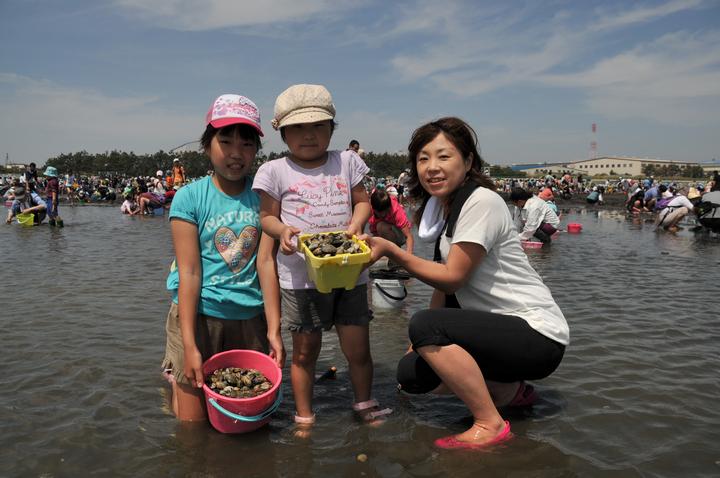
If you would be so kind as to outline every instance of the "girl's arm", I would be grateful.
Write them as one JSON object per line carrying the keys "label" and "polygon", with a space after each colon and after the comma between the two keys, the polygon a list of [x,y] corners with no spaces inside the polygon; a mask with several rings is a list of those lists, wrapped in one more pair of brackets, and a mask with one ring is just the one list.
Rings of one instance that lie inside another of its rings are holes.
{"label": "girl's arm", "polygon": [[284,365],[286,354],[281,336],[280,323],[281,312],[280,303],[280,292],[275,258],[277,251],[277,242],[267,234],[263,233],[259,245],[256,263],[264,304],[264,308],[268,331],[267,336],[270,347],[270,355],[281,369]]}
{"label": "girl's arm", "polygon": [[261,199],[260,214],[262,230],[274,239],[280,241],[280,249],[283,254],[289,255],[294,253],[297,249],[293,237],[301,232],[298,228],[286,225],[280,221],[280,212],[281,206],[280,202],[272,197],[264,191],[259,191]]}
{"label": "girl's arm", "polygon": [[395,244],[380,237],[363,236],[362,238],[371,246],[371,263],[384,256],[399,264],[414,276],[431,286],[447,294],[453,294],[465,284],[474,270],[479,266],[486,255],[484,247],[476,243],[464,242],[455,243],[451,245],[446,264],[438,263],[415,256],[402,249]]}
{"label": "girl's arm", "polygon": [[202,269],[198,229],[196,225],[179,219],[173,219],[171,223],[171,229],[179,277],[178,300],[178,307],[184,354],[184,373],[193,386],[201,388],[203,384],[202,363],[202,357],[197,347],[195,333],[200,292],[202,281]]}
{"label": "girl's arm", "polygon": [[362,182],[361,182],[351,189],[351,199],[353,206],[353,214],[347,231],[351,234],[359,235],[363,233],[365,225],[369,219],[372,213],[372,210],[366,188],[365,187]]}

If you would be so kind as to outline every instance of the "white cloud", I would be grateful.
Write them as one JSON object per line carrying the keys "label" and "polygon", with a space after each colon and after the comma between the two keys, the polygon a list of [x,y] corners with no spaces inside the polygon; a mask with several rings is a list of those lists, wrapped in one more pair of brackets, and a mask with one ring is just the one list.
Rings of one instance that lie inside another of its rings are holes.
{"label": "white cloud", "polygon": [[720,34],[691,34],[684,31],[663,36],[652,42],[638,46],[629,51],[600,61],[587,70],[578,73],[565,75],[545,75],[538,80],[549,85],[582,88],[587,92],[589,106],[594,111],[610,117],[645,118],[668,123],[701,123],[709,120],[717,121],[717,108],[720,103],[720,70],[717,66],[720,61]]}
{"label": "white cloud", "polygon": [[646,6],[641,6],[625,11],[608,12],[604,10],[598,10],[593,22],[590,26],[591,29],[598,30],[611,29],[649,21],[675,13],[700,7],[704,4],[704,0],[673,0],[660,5]]}
{"label": "white cloud", "polygon": [[223,28],[246,26],[259,26],[290,22],[302,22],[314,17],[327,17],[357,7],[360,3],[347,0],[266,0],[260,1],[226,0],[115,0],[115,4],[128,14],[145,22],[166,28],[191,31],[213,30]]}
{"label": "white cloud", "polygon": [[[700,8],[706,4],[701,0],[673,0],[658,5],[635,7],[621,11],[601,12],[596,16],[583,19],[562,10],[544,21],[532,22],[538,12],[528,8],[519,12],[509,5],[506,16],[495,11],[468,13],[468,9],[447,9],[441,16],[442,22],[422,22],[427,10],[421,8],[415,16],[398,23],[398,32],[426,29],[420,36],[427,37],[427,48],[419,48],[411,53],[399,54],[390,61],[402,80],[410,82],[427,81],[444,91],[463,97],[473,97],[506,87],[533,85],[576,88],[587,95],[586,104],[593,112],[613,116],[650,118],[661,121],[703,121],[709,118],[720,100],[720,44],[717,33],[691,33],[680,31],[663,36],[640,46],[629,45],[628,50],[603,58],[596,58],[596,45],[609,34],[683,11]],[[577,65],[584,65],[589,60],[596,62],[579,71]],[[695,100],[705,96],[705,103]],[[497,17],[500,22],[489,22]]]}
{"label": "white cloud", "polygon": [[0,107],[4,113],[0,117],[0,142],[3,152],[9,153],[13,161],[25,162],[34,161],[41,164],[48,158],[63,153],[85,150],[96,153],[114,149],[135,152],[139,154],[169,149],[202,133],[202,114],[188,116],[165,110],[156,104],[156,99],[151,97],[109,97],[97,91],[66,87],[46,80],[38,80],[13,74],[0,74]]}

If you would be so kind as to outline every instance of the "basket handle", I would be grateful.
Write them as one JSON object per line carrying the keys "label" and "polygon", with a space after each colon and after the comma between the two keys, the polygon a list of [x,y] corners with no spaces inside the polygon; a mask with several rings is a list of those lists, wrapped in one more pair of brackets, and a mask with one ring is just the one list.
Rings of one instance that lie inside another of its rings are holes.
{"label": "basket handle", "polygon": [[208,402],[221,413],[226,416],[235,420],[247,422],[254,422],[263,420],[268,417],[278,409],[283,397],[282,392],[282,388],[280,388],[277,399],[275,401],[270,407],[258,415],[252,416],[245,416],[236,414],[225,409],[213,398],[209,398]]}
{"label": "basket handle", "polygon": [[403,296],[401,297],[396,297],[391,294],[385,290],[376,282],[374,284],[382,294],[389,298],[397,301],[401,301],[405,299],[407,296],[407,290],[405,286],[403,284]]}

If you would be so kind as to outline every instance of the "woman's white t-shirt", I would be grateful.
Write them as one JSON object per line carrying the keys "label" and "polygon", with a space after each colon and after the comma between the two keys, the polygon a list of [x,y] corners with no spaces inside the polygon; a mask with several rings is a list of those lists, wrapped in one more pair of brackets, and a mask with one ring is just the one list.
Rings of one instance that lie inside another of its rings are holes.
{"label": "woman's white t-shirt", "polygon": [[496,193],[486,188],[477,187],[462,207],[452,238],[441,235],[440,250],[443,262],[447,260],[451,240],[453,244],[463,242],[480,244],[488,253],[479,266],[473,271],[467,284],[454,293],[462,309],[486,311],[499,314],[516,316],[526,320],[533,329],[553,340],[565,345],[569,344],[569,330],[566,320],[548,288],[530,264],[522,248],[508,208],[503,199]]}

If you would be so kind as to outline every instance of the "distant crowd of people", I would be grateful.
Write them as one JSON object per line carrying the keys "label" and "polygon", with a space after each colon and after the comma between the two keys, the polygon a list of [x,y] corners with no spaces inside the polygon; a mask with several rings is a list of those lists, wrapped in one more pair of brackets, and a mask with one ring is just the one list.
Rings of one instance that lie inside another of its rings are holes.
{"label": "distant crowd of people", "polygon": [[140,176],[130,177],[114,175],[109,177],[76,175],[71,172],[61,175],[55,167],[49,166],[40,175],[35,163],[30,163],[20,176],[5,176],[0,178],[0,192],[8,209],[7,224],[19,216],[23,221],[27,220],[25,215],[32,214],[35,226],[42,223],[47,216],[49,225],[62,227],[65,223],[58,217],[58,206],[62,197],[71,205],[78,203],[113,203],[122,197],[121,213],[130,215],[151,214],[155,208],[168,208],[176,191],[190,181],[179,158],[174,158],[172,167],[166,171],[158,170],[154,176]]}

